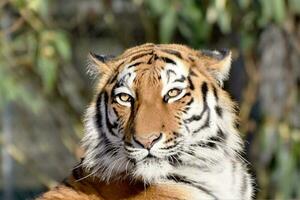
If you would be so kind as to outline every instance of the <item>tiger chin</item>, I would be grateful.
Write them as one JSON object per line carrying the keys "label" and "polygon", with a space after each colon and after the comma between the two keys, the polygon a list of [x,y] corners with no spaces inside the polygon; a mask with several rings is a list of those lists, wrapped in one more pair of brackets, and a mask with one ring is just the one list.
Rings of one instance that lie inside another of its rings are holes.
{"label": "tiger chin", "polygon": [[227,50],[216,51],[202,50],[195,50],[183,45],[173,44],[152,44],[148,43],[128,49],[121,55],[117,57],[98,55],[91,53],[89,57],[89,70],[97,79],[96,93],[92,102],[85,113],[85,135],[82,141],[82,146],[85,151],[82,161],[62,184],[42,195],[39,199],[214,199],[252,199],[253,193],[253,181],[247,169],[247,164],[241,155],[243,144],[236,127],[237,119],[235,110],[236,106],[232,101],[227,93],[222,89],[223,81],[227,79],[231,63],[231,52]]}

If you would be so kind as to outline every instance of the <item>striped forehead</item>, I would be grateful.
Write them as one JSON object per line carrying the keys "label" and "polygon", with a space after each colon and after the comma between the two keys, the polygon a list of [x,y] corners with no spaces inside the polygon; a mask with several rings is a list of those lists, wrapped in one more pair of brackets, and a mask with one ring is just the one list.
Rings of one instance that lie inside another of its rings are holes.
{"label": "striped forehead", "polygon": [[131,94],[131,96],[135,97],[135,93],[132,90],[133,83],[136,76],[135,67],[131,65],[126,65],[120,73],[118,74],[116,83],[116,87],[115,87],[113,92],[116,93],[127,93]]}
{"label": "striped forehead", "polygon": [[128,66],[127,64],[119,74],[117,80],[118,83],[122,83],[127,84],[125,85],[131,87],[136,76],[135,70],[135,66],[128,64]]}
{"label": "striped forehead", "polygon": [[187,83],[186,84],[186,80],[188,75],[188,69],[182,62],[178,61],[177,61],[173,63],[167,63],[163,69],[161,70],[162,88],[162,97],[169,89],[174,88],[184,88]]}
{"label": "striped forehead", "polygon": [[[135,64],[126,64],[117,77],[117,82],[120,87],[125,87],[130,90],[134,89],[133,88],[133,84],[135,83],[135,79],[139,78],[142,79],[144,75],[140,75],[141,71],[146,71],[148,66],[150,71],[155,68],[159,68],[157,75],[161,77],[160,85],[161,83],[162,85],[162,89],[161,93],[163,97],[167,91],[171,86],[171,88],[178,87],[184,87],[185,82],[186,78],[188,75],[188,69],[183,63],[178,60],[174,61],[172,59],[172,62],[169,62],[153,63],[159,65],[163,64],[161,65],[163,66],[159,66],[147,65],[146,69],[144,64],[143,69],[139,69],[141,63]],[[134,96],[135,96],[133,91],[129,92]],[[157,73],[149,73],[153,76]],[[158,77],[152,77],[153,79]]]}

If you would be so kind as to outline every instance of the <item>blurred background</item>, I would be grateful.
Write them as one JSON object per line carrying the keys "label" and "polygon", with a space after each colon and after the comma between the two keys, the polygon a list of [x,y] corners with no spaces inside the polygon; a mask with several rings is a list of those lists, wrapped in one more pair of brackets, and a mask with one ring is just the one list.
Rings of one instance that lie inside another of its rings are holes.
{"label": "blurred background", "polygon": [[93,94],[93,80],[86,75],[86,63],[88,51],[117,55],[129,47],[147,42],[162,43],[183,43],[195,48],[204,48],[213,49],[227,47],[233,51],[233,62],[230,80],[226,82],[225,88],[240,107],[240,128],[242,137],[247,141],[245,156],[251,163],[251,171],[256,178],[258,199],[300,199],[300,11],[300,0],[145,0],[0,0],[0,170],[0,199],[31,199],[63,179],[77,162],[79,153],[78,145],[83,135],[82,115]]}

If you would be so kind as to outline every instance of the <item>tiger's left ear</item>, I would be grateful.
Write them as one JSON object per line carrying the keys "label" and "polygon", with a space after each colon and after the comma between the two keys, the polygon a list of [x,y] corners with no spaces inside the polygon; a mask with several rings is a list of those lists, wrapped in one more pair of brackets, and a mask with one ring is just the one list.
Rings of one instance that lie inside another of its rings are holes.
{"label": "tiger's left ear", "polygon": [[200,57],[203,62],[204,62],[204,66],[208,72],[212,75],[221,86],[223,86],[223,82],[228,78],[231,65],[231,53],[232,52],[227,49],[224,49],[220,50],[212,50],[214,51],[208,50],[201,50],[200,53]]}
{"label": "tiger's left ear", "polygon": [[110,65],[112,65],[111,62],[113,60],[114,56],[108,55],[98,55],[94,53],[90,52],[88,58],[88,73],[93,76],[98,76],[98,75],[102,76],[105,75],[109,75],[113,70],[113,66]]}

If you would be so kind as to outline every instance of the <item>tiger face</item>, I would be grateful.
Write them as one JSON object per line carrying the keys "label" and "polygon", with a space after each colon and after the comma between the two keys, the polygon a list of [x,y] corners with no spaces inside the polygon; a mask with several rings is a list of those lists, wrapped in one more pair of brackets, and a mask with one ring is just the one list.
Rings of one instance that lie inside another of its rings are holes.
{"label": "tiger face", "polygon": [[[121,56],[114,58],[108,58],[104,56],[90,55],[92,71],[99,74],[95,100],[90,106],[86,114],[86,134],[83,140],[83,145],[85,149],[85,156],[83,164],[91,173],[98,176],[104,180],[109,180],[113,178],[129,177],[149,183],[163,180],[183,165],[195,163],[195,154],[205,167],[210,162],[218,159],[222,152],[239,148],[237,136],[223,131],[223,127],[233,123],[235,119],[231,112],[233,105],[226,94],[221,88],[223,80],[227,77],[231,60],[231,55],[229,51],[197,51],[181,45],[165,45],[146,44],[126,50]],[[235,128],[227,127],[229,131]],[[220,151],[212,151],[217,148]]]}

